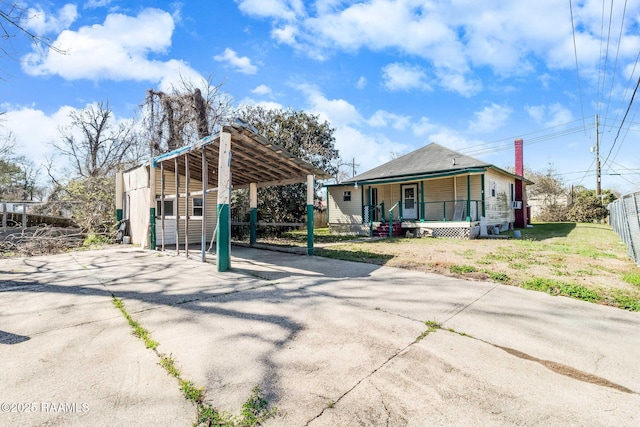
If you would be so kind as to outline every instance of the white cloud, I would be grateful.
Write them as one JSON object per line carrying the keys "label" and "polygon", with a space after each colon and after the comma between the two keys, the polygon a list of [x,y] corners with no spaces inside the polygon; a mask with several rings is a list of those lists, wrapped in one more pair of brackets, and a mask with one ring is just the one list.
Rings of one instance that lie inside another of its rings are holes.
{"label": "white cloud", "polygon": [[495,131],[503,126],[512,112],[511,108],[505,105],[499,105],[491,102],[491,105],[487,106],[480,111],[474,113],[475,120],[469,122],[468,133],[487,133]]}
{"label": "white cloud", "polygon": [[405,64],[394,63],[386,65],[382,70],[383,72],[384,85],[388,90],[395,91],[409,91],[414,89],[421,90],[428,90],[431,88],[427,81],[427,76],[425,72],[421,67],[416,66],[412,66]]}
{"label": "white cloud", "polygon": [[304,6],[302,0],[236,0],[241,11],[247,15],[265,18],[276,18],[287,21],[293,20],[297,17],[301,16],[305,14]]}
{"label": "white cloud", "polygon": [[[473,73],[488,67],[493,75],[504,76],[541,74],[550,69],[573,69],[575,65],[572,24],[566,5],[558,8],[557,0],[514,0],[506,3],[502,0],[435,2],[420,0],[365,0],[354,2],[335,0],[320,0],[305,10],[300,1],[274,0],[236,0],[243,12],[252,17],[270,19],[272,23],[272,37],[315,59],[323,60],[340,52],[352,52],[364,49],[375,52],[386,51],[396,55],[408,55],[425,61],[444,88],[469,96],[478,93],[484,86]],[[602,8],[593,0],[574,3],[573,10],[578,60],[583,78],[595,78],[602,53],[601,38]],[[630,18],[640,15],[640,2],[627,4],[623,30],[623,39],[619,52],[619,70],[635,60],[635,56],[640,48],[640,37],[637,33],[637,20]],[[613,9],[612,28],[621,28],[623,6],[617,3]],[[612,37],[612,47],[618,42]]]}
{"label": "white cloud", "polygon": [[392,113],[382,110],[377,110],[371,117],[368,121],[368,125],[375,127],[391,127],[397,130],[404,130],[409,126],[411,117],[407,116],[403,116]]}
{"label": "white cloud", "polygon": [[474,96],[482,90],[482,85],[480,81],[467,79],[464,75],[447,72],[440,70],[437,73],[440,80],[440,84],[444,89],[456,92],[463,96],[468,97]]}
{"label": "white cloud", "polygon": [[295,26],[289,25],[284,25],[283,27],[272,29],[272,36],[277,42],[288,45],[296,45],[296,35],[298,34],[298,30]]}
{"label": "white cloud", "polygon": [[5,135],[11,134],[16,140],[16,155],[24,155],[35,163],[38,167],[43,168],[46,163],[47,158],[52,158],[55,153],[50,145],[54,141],[59,137],[59,128],[70,124],[69,114],[75,109],[68,106],[62,106],[55,112],[49,115],[40,110],[30,107],[2,106],[7,110],[3,117],[2,130]]}
{"label": "white cloud", "polygon": [[359,89],[364,89],[367,85],[367,80],[364,76],[360,76],[356,84],[356,88]]}
{"label": "white cloud", "polygon": [[269,95],[272,93],[272,89],[266,85],[262,84],[252,90],[251,92],[258,95]]}
{"label": "white cloud", "polygon": [[94,80],[102,80],[109,79],[118,81],[129,80],[160,82],[161,86],[166,87],[178,80],[180,76],[202,79],[202,76],[183,61],[174,59],[165,62],[150,57],[154,54],[164,54],[171,45],[171,39],[174,28],[173,18],[169,13],[156,9],[144,9],[135,17],[119,14],[109,14],[102,25],[83,26],[76,31],[64,30],[52,44],[67,52],[63,55],[49,51],[43,57],[38,53],[29,54],[24,59],[23,70],[29,74],[37,76],[42,75],[58,75],[67,80],[85,79]]}
{"label": "white cloud", "polygon": [[250,58],[246,57],[239,57],[235,51],[227,47],[224,52],[220,55],[213,56],[216,61],[227,63],[237,71],[243,74],[255,74],[258,70],[256,66],[252,64]]}
{"label": "white cloud", "polygon": [[301,84],[296,87],[306,96],[310,111],[319,115],[323,119],[328,121],[335,126],[339,126],[362,123],[363,119],[355,106],[343,99],[327,99],[321,91],[313,85],[307,84]]}
{"label": "white cloud", "polygon": [[96,8],[105,7],[111,4],[113,0],[90,0],[85,3],[84,8],[88,9],[92,9]]}
{"label": "white cloud", "polygon": [[77,6],[73,4],[65,4],[58,12],[58,16],[48,15],[42,9],[30,8],[27,13],[28,18],[24,20],[24,27],[36,34],[42,35],[45,34],[56,33],[69,28],[72,23],[78,18]]}
{"label": "white cloud", "polygon": [[412,125],[412,131],[415,136],[421,137],[435,131],[439,127],[434,124],[426,117],[421,117],[420,120]]}
{"label": "white cloud", "polygon": [[542,124],[546,127],[552,127],[566,124],[574,120],[572,112],[570,110],[558,103],[556,103],[549,105],[525,106],[525,109],[531,118],[533,118],[538,124]]}

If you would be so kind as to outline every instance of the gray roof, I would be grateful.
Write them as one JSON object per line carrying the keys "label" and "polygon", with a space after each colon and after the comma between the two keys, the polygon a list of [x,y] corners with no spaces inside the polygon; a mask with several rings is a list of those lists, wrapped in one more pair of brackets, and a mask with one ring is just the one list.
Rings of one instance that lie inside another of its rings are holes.
{"label": "gray roof", "polygon": [[398,178],[444,173],[450,173],[454,174],[457,172],[463,173],[469,169],[496,167],[490,164],[454,151],[436,143],[431,143],[419,149],[388,162],[343,182],[344,183],[391,179]]}

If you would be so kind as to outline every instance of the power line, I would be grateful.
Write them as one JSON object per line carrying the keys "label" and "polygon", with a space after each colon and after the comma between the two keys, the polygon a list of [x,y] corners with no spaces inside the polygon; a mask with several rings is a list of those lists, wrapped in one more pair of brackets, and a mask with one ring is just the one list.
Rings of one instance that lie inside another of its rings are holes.
{"label": "power line", "polygon": [[574,52],[576,68],[577,79],[579,96],[580,101],[581,113],[584,131],[586,136],[586,122],[584,118],[585,117],[583,105],[582,91],[581,88],[579,68],[578,61],[576,40],[575,33],[575,29],[573,13],[572,2],[573,1],[569,0],[569,4],[570,8],[572,29],[573,39]]}
{"label": "power line", "polygon": [[[608,115],[609,107],[611,103],[611,99],[613,90],[619,56],[620,48],[621,44],[625,18],[626,16],[627,0],[625,0],[622,16],[616,54],[612,76],[611,80],[611,84],[610,88],[607,102],[607,106],[605,114],[605,118]],[[612,4],[613,7],[613,1]]]}
{"label": "power line", "polygon": [[636,94],[639,86],[640,86],[640,78],[639,76],[637,83],[633,92],[625,113],[625,114],[619,127],[615,138],[611,148],[605,160],[604,164],[606,165],[607,162],[612,151],[616,144],[621,131],[627,116],[633,103]]}

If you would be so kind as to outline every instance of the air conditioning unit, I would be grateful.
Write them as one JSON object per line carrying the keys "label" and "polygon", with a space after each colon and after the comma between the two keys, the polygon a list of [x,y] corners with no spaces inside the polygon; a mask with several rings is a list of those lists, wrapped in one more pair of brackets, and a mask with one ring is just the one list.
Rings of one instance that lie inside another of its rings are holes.
{"label": "air conditioning unit", "polygon": [[512,209],[522,209],[522,201],[512,201]]}

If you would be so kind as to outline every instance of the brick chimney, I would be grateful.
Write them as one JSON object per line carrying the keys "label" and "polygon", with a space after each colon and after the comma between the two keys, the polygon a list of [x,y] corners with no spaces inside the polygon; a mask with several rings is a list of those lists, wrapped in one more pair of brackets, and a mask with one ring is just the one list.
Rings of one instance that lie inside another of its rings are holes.
{"label": "brick chimney", "polygon": [[[522,203],[521,209],[515,209],[515,221],[514,226],[517,228],[526,228],[529,221],[529,214],[527,206],[526,189],[524,181],[520,178],[515,178],[515,201],[521,201]],[[523,158],[523,139],[517,139],[514,141],[515,151],[515,174],[520,177],[523,177],[524,173]]]}
{"label": "brick chimney", "polygon": [[523,139],[517,139],[514,141],[515,147],[515,171],[516,175],[523,176],[524,172],[523,165]]}

